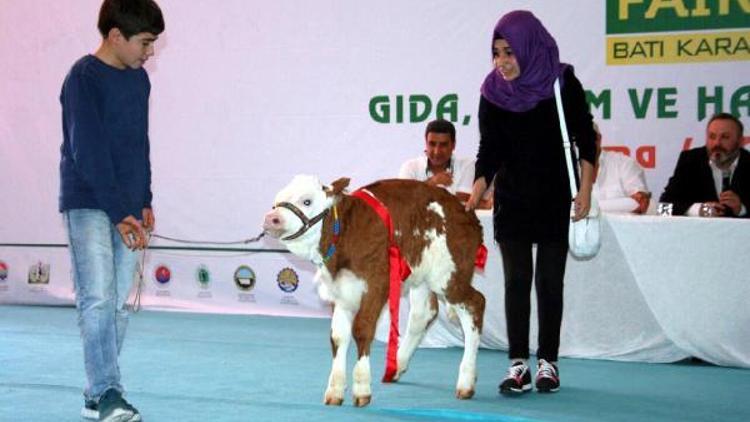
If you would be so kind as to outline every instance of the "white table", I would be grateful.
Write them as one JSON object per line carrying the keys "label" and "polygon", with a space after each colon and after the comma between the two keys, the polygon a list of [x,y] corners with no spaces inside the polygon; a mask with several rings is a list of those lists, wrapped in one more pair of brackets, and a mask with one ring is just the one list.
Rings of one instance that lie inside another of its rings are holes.
{"label": "white table", "polygon": [[[745,248],[750,245],[750,221],[738,219],[643,216],[608,214],[602,220],[602,249],[596,257],[588,261],[579,261],[570,257],[566,269],[564,310],[560,354],[567,357],[600,358],[629,361],[671,362],[694,356],[719,365],[750,367],[750,256]],[[481,347],[508,350],[504,310],[504,286],[501,257],[493,238],[491,213],[479,212],[484,229],[484,238],[490,254],[484,274],[476,274],[474,284],[485,296],[487,303]],[[458,324],[448,320],[442,307],[440,316],[428,333],[423,344],[428,347],[463,345],[463,336]],[[537,346],[536,308],[533,291],[530,345],[533,354]],[[378,329],[378,339],[385,340],[388,318],[384,314]],[[408,302],[402,299],[401,326],[405,327]]]}

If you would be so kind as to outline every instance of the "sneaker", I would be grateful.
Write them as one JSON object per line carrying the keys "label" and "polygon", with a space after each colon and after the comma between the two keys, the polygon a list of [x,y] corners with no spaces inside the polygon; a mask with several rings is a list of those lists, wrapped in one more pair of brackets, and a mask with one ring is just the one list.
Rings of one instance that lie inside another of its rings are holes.
{"label": "sneaker", "polygon": [[99,420],[99,412],[97,402],[92,400],[85,400],[84,406],[81,410],[81,417],[85,419],[94,420]]}
{"label": "sneaker", "polygon": [[133,412],[133,418],[130,420],[133,422],[140,422],[142,419],[140,414],[138,410],[131,404],[123,398],[122,399],[125,407]]}
{"label": "sneaker", "polygon": [[140,414],[135,408],[122,398],[122,394],[115,389],[108,389],[100,399],[98,404],[99,412],[99,421],[114,422],[138,422],[142,420]]}
{"label": "sneaker", "polygon": [[505,394],[517,394],[529,391],[531,390],[531,377],[529,367],[523,362],[514,362],[509,368],[508,373],[505,378],[499,386],[500,393]]}
{"label": "sneaker", "polygon": [[535,383],[537,391],[542,393],[555,392],[559,391],[560,384],[559,380],[558,369],[556,365],[548,362],[543,359],[539,359],[538,364],[537,373],[535,379]]}

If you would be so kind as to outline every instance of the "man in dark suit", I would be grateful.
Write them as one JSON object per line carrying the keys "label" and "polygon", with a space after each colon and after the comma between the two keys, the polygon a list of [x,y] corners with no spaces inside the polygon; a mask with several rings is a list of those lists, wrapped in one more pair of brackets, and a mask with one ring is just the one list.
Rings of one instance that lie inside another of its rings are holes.
{"label": "man in dark suit", "polygon": [[673,203],[673,214],[730,216],[747,218],[750,207],[750,152],[742,148],[743,126],[739,119],[729,113],[720,113],[711,117],[707,126],[706,146],[685,151],[680,154],[674,173],[660,198],[661,202]]}

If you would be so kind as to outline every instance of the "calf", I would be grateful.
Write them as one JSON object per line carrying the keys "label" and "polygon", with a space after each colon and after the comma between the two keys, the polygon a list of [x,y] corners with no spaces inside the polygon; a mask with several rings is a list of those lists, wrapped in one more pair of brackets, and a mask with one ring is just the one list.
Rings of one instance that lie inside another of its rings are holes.
{"label": "calf", "polygon": [[[366,406],[371,400],[370,346],[374,336],[377,320],[389,296],[389,232],[375,210],[364,199],[343,193],[350,180],[345,178],[337,180],[330,186],[323,186],[315,176],[297,176],[276,196],[274,209],[265,215],[264,231],[279,240],[293,253],[318,265],[317,278],[320,297],[334,304],[330,338],[333,351],[333,362],[324,401],[328,405],[342,405],[346,383],[346,356],[351,337],[356,341],[358,359],[353,370],[353,398],[355,406]],[[412,272],[402,286],[409,290],[410,310],[406,333],[398,350],[395,380],[406,371],[410,359],[438,312],[438,299],[446,303],[459,318],[465,337],[465,346],[456,387],[456,396],[462,400],[473,397],[476,379],[476,359],[486,299],[471,286],[476,254],[482,243],[482,230],[474,212],[466,212],[457,198],[443,189],[412,180],[382,180],[363,188],[387,208],[392,221],[394,241]]]}

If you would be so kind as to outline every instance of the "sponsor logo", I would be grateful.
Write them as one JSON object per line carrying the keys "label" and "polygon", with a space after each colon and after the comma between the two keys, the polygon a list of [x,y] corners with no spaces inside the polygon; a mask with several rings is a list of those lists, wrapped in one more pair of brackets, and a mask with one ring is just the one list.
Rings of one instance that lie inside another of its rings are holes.
{"label": "sponsor logo", "polygon": [[200,264],[196,271],[196,279],[198,283],[202,289],[208,289],[210,282],[210,273],[206,265]]}
{"label": "sponsor logo", "polygon": [[160,286],[164,286],[171,281],[171,271],[167,266],[162,264],[157,267],[154,273],[154,278]]}
{"label": "sponsor logo", "polygon": [[299,278],[297,273],[292,269],[287,267],[281,270],[277,275],[277,284],[281,290],[287,293],[291,293],[295,291],[298,287],[299,283]]}
{"label": "sponsor logo", "polygon": [[606,59],[608,65],[743,61],[750,60],[750,1],[744,0],[606,0]]}
{"label": "sponsor logo", "polygon": [[50,278],[50,264],[45,264],[40,261],[30,267],[28,273],[28,278],[27,280],[28,284],[49,284]]}
{"label": "sponsor logo", "polygon": [[0,261],[0,281],[4,281],[7,279],[8,275],[8,267],[6,263],[2,261]]}
{"label": "sponsor logo", "polygon": [[249,291],[253,289],[256,281],[256,276],[253,270],[249,266],[245,265],[240,265],[234,273],[234,281],[238,289],[245,291]]}

